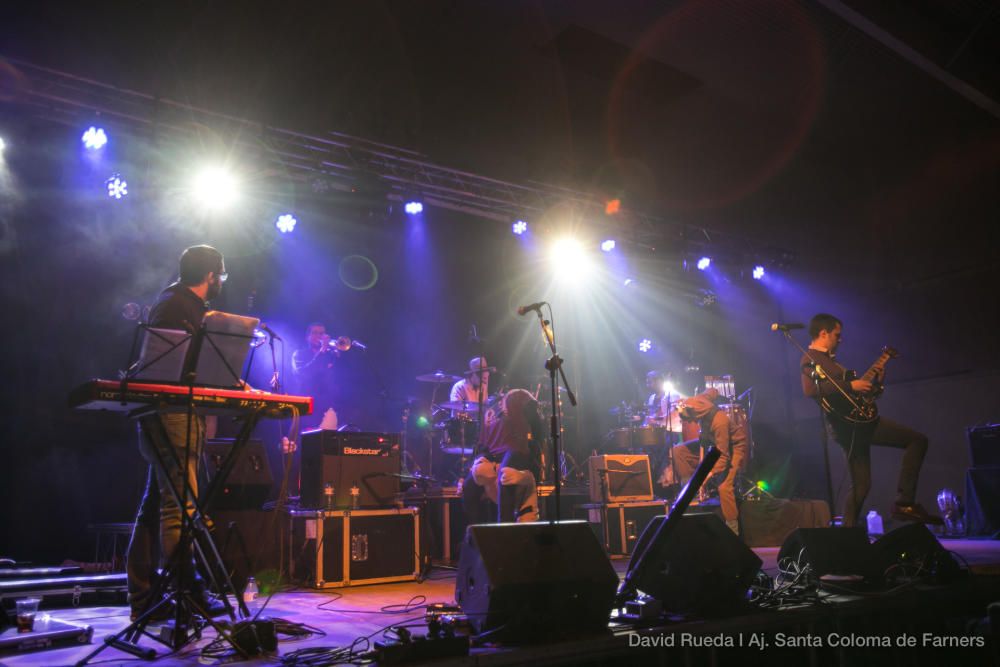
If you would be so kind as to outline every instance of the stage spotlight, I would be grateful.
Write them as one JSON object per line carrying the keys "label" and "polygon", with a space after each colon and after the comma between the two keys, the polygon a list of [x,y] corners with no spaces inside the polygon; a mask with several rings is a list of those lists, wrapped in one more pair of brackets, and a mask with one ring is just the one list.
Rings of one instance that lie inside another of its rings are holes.
{"label": "stage spotlight", "polygon": [[643,338],[638,344],[638,348],[640,352],[645,353],[649,352],[652,348],[653,345],[651,340],[647,338]]}
{"label": "stage spotlight", "polygon": [[120,200],[128,194],[127,183],[120,175],[116,174],[109,178],[106,182],[108,196],[117,200]]}
{"label": "stage spotlight", "polygon": [[756,486],[759,490],[764,492],[768,492],[770,487],[768,482],[764,480],[759,480],[756,484]]}
{"label": "stage spotlight", "polygon": [[210,209],[220,209],[232,204],[238,197],[238,185],[234,176],[221,167],[206,167],[198,173],[192,184],[192,192],[195,198],[204,206]]}
{"label": "stage spotlight", "polygon": [[83,134],[81,139],[86,149],[93,151],[99,150],[107,144],[108,140],[107,134],[102,128],[91,126]]}
{"label": "stage spotlight", "polygon": [[407,201],[404,206],[404,210],[407,214],[412,215],[417,215],[423,212],[424,208],[422,202],[418,201]]}
{"label": "stage spotlight", "polygon": [[522,220],[518,220],[512,224],[512,232],[516,235],[522,235],[527,232],[528,228],[528,224]]}
{"label": "stage spotlight", "polygon": [[430,426],[430,422],[428,418],[423,415],[419,415],[416,421],[418,428],[425,429]]}
{"label": "stage spotlight", "polygon": [[560,280],[569,281],[578,281],[587,276],[592,267],[592,261],[583,244],[575,238],[563,238],[555,241],[551,247],[549,254],[552,268],[555,274]]}
{"label": "stage spotlight", "polygon": [[610,252],[615,249],[616,243],[613,239],[609,239],[602,242],[600,247],[603,252]]}
{"label": "stage spotlight", "polygon": [[607,216],[615,215],[619,213],[621,209],[621,200],[617,198],[606,201],[605,212]]}
{"label": "stage spotlight", "polygon": [[276,228],[283,234],[289,233],[293,231],[297,223],[297,219],[291,214],[282,214],[277,219],[275,223]]}
{"label": "stage spotlight", "polygon": [[0,139],[0,152],[1,152],[5,149],[6,145],[4,140],[1,136]]}
{"label": "stage spotlight", "polygon": [[762,280],[765,276],[765,270],[763,266],[759,265],[754,267],[752,272],[752,276],[754,280]]}
{"label": "stage spotlight", "polygon": [[700,258],[697,262],[696,266],[698,270],[705,271],[710,267],[711,263],[711,258],[706,256]]}
{"label": "stage spotlight", "polygon": [[668,380],[663,382],[662,388],[664,393],[669,395],[674,394],[679,394],[676,388],[672,382]]}

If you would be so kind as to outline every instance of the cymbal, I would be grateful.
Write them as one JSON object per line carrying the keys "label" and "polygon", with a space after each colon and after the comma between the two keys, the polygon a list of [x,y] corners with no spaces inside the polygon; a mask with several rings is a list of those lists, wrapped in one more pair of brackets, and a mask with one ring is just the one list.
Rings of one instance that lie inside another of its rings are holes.
{"label": "cymbal", "polygon": [[432,373],[420,375],[416,376],[416,380],[421,382],[436,383],[454,383],[461,379],[462,377],[445,373],[441,370],[437,370]]}
{"label": "cymbal", "polygon": [[[435,408],[465,412],[477,412],[479,409],[479,403],[472,401],[450,401],[437,404]],[[488,404],[485,400],[483,404],[485,410],[488,406]]]}

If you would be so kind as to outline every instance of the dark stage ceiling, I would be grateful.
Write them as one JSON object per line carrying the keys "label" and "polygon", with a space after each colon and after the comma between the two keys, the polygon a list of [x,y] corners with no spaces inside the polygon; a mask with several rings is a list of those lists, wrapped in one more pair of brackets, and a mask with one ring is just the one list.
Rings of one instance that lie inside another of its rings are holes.
{"label": "dark stage ceiling", "polygon": [[418,150],[434,162],[516,182],[538,181],[623,196],[626,204],[675,220],[758,238],[762,244],[793,248],[805,263],[836,257],[841,267],[904,283],[981,268],[994,258],[1000,209],[1000,11],[994,2],[790,1],[469,2],[433,0],[422,2],[174,2],[10,3],[2,12],[0,54],[123,87],[314,134],[333,130]]}

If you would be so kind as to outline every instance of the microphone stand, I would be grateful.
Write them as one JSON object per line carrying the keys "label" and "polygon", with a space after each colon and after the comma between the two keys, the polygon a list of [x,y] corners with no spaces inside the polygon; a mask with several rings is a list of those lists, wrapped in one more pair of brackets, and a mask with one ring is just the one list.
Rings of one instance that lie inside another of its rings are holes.
{"label": "microphone stand", "polygon": [[835,513],[834,498],[829,451],[829,438],[825,422],[826,414],[823,405],[824,400],[820,392],[820,385],[822,370],[819,365],[813,358],[792,336],[790,331],[785,330],[781,332],[786,340],[796,347],[804,356],[810,359],[808,365],[813,368],[811,377],[815,385],[817,401],[820,411],[821,440],[824,463],[824,468],[826,492],[831,515],[831,524],[833,524]]}
{"label": "microphone stand", "polygon": [[[561,431],[559,421],[558,388],[556,377],[557,370],[571,404],[574,408],[577,404],[576,396],[570,388],[563,369],[563,360],[558,356],[555,340],[554,329],[549,320],[544,320],[540,307],[535,310],[544,336],[552,354],[543,367],[549,372],[551,390],[552,412],[550,419],[550,435],[553,445],[553,473],[555,504],[555,522],[561,521]],[[551,305],[548,303],[551,317]]]}

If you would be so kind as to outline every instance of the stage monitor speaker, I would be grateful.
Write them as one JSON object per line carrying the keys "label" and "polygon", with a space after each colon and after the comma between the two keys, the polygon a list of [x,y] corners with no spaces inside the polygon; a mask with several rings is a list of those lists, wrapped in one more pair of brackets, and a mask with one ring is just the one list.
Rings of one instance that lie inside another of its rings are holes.
{"label": "stage monitor speaker", "polygon": [[786,570],[799,571],[808,566],[813,577],[817,578],[828,575],[843,576],[860,576],[867,580],[875,581],[881,578],[882,568],[875,562],[865,527],[835,527],[831,528],[801,528],[791,533],[779,550],[778,561],[779,567]]}
{"label": "stage monitor speaker", "polygon": [[590,457],[588,461],[590,498],[592,502],[618,502],[647,501],[653,499],[649,459],[648,455],[598,455]]}
{"label": "stage monitor speaker", "polygon": [[[236,461],[222,488],[216,494],[210,509],[241,510],[260,509],[271,493],[274,480],[269,459],[262,441],[254,439],[248,441]],[[213,480],[232,449],[233,439],[212,439],[205,442],[203,454],[203,469],[208,482]]]}
{"label": "stage monitor speaker", "polygon": [[635,570],[634,581],[638,590],[660,601],[667,612],[709,614],[740,606],[762,563],[761,559],[748,547],[714,514],[683,515],[672,530],[650,545],[659,526],[669,518],[657,515],[646,527],[635,546],[628,570]]}
{"label": "stage monitor speaker", "polygon": [[983,467],[1000,466],[1000,424],[992,424],[987,426],[968,428],[966,432],[969,445],[970,460],[972,468]]}
{"label": "stage monitor speaker", "polygon": [[478,525],[469,526],[462,546],[454,596],[477,633],[494,631],[490,636],[511,643],[525,643],[557,637],[589,636],[606,631],[619,578],[587,521],[566,521],[558,523],[533,523]]}
{"label": "stage monitor speaker", "polygon": [[377,508],[393,505],[400,490],[400,446],[398,433],[376,433],[315,430],[302,433],[301,470],[301,492],[300,503],[302,508],[325,509],[324,486],[331,484],[334,491],[334,508],[347,509],[352,508],[351,487],[356,485],[360,491],[360,507],[365,508]]}
{"label": "stage monitor speaker", "polygon": [[962,571],[955,560],[924,524],[911,523],[891,531],[875,541],[872,546],[873,558],[879,565],[888,578],[892,578],[894,573],[906,578],[928,578],[941,583],[947,583],[961,576]]}

